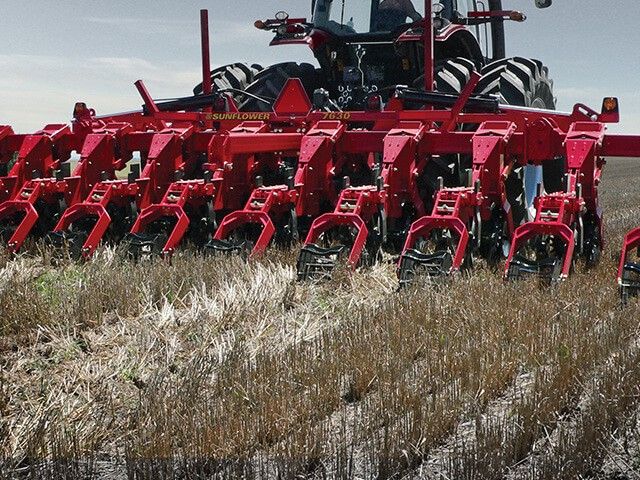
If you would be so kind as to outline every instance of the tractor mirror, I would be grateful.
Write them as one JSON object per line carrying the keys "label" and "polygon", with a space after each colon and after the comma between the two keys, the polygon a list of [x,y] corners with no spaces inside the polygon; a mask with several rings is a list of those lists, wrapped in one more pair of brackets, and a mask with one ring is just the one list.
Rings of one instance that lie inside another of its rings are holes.
{"label": "tractor mirror", "polygon": [[280,11],[275,14],[276,21],[277,20],[281,22],[285,22],[289,18],[289,14],[287,12],[283,11]]}
{"label": "tractor mirror", "polygon": [[536,7],[542,9],[547,8],[551,6],[553,0],[535,0]]}
{"label": "tractor mirror", "polygon": [[432,7],[432,11],[434,15],[439,16],[443,12],[445,8],[443,4],[439,2],[434,2]]}

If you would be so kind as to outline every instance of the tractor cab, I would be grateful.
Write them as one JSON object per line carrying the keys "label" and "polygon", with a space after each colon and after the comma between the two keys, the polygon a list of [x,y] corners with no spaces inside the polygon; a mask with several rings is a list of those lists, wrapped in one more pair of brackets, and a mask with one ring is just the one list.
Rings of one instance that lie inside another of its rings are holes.
{"label": "tractor cab", "polygon": [[[310,46],[320,66],[321,89],[334,107],[345,109],[358,109],[366,107],[372,94],[386,101],[398,85],[414,87],[424,86],[424,21],[425,3],[421,0],[312,0],[312,15],[310,21],[305,18],[292,18],[285,12],[278,12],[274,19],[256,22],[255,27],[276,33],[271,45],[305,44]],[[523,21],[526,17],[519,12],[503,10],[501,0],[488,0],[488,8],[479,9],[482,3],[472,0],[441,0],[433,2],[434,58],[436,66],[450,58],[460,58],[470,61],[478,71],[490,61],[504,58],[504,20]],[[306,89],[312,93],[317,89],[318,84]],[[551,0],[535,0],[538,7],[543,3]]]}
{"label": "tractor cab", "polygon": [[[315,27],[341,36],[368,35],[393,38],[397,36],[396,32],[406,30],[408,26],[421,20],[424,15],[424,4],[419,0],[415,1],[407,0],[373,0],[369,1],[325,0],[316,0],[312,6],[313,11],[312,22]],[[438,19],[445,20],[436,22],[436,28],[441,29],[450,23],[457,16],[464,15],[468,8],[466,0],[442,0],[433,4]],[[472,6],[477,2],[471,1]]]}
{"label": "tractor cab", "polygon": [[[423,32],[424,4],[422,0],[314,0],[310,35],[315,56],[320,64],[324,78],[329,78],[328,90],[341,108],[364,107],[372,94],[386,99],[395,89],[396,85],[418,86],[423,84],[424,61]],[[452,19],[465,17],[468,10],[467,1],[444,0],[435,4],[435,18],[436,62],[455,55],[468,58],[480,67],[484,62],[484,57],[477,39],[465,26],[454,24]]]}

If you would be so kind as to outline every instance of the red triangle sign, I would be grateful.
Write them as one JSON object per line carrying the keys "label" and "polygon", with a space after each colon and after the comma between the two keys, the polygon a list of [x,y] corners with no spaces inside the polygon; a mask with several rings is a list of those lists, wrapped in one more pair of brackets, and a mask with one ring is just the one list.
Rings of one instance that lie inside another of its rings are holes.
{"label": "red triangle sign", "polygon": [[297,114],[306,115],[311,111],[312,105],[300,79],[296,78],[290,78],[287,81],[283,89],[275,103],[273,108],[276,114],[281,115],[288,115]]}

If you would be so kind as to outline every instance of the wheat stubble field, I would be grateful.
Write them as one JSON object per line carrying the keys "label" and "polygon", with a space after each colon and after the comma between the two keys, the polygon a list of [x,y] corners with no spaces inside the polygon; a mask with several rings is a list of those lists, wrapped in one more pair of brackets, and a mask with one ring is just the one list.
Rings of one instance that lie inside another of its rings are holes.
{"label": "wheat stubble field", "polygon": [[640,222],[640,164],[614,159],[606,167],[602,189],[609,246],[595,271],[581,271],[557,288],[543,289],[533,283],[503,284],[499,274],[482,268],[446,284],[397,293],[393,265],[385,264],[350,275],[340,271],[330,283],[311,285],[294,282],[295,253],[274,252],[261,260],[247,265],[239,259],[205,259],[191,253],[178,254],[172,261],[135,264],[106,249],[92,263],[55,265],[46,252],[11,260],[0,258],[0,478],[136,479],[223,478],[395,478],[473,479],[640,478],[640,340],[638,304],[620,309],[614,275],[622,234]]}

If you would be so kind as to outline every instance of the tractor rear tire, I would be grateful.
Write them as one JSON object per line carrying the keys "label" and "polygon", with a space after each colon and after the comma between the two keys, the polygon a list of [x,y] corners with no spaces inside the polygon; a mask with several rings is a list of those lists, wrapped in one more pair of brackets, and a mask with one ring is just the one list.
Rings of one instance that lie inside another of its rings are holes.
{"label": "tractor rear tire", "polygon": [[[476,93],[498,96],[501,104],[531,108],[555,110],[555,100],[553,94],[553,83],[548,74],[548,69],[540,61],[518,57],[497,60],[487,65],[480,72],[482,76],[476,89]],[[506,181],[507,197],[512,209],[514,224],[519,225],[528,219],[528,209],[531,205],[527,202],[524,182],[525,174],[524,167],[519,167],[514,169],[511,175]],[[564,166],[564,159],[555,159],[543,165],[543,174],[545,190],[550,192],[562,190],[562,170]]]}
{"label": "tractor rear tire", "polygon": [[[427,184],[427,199],[430,199],[438,188],[439,178],[442,178],[444,187],[457,187],[464,184],[464,167],[465,159],[459,155],[444,155],[434,158],[428,163],[425,169],[425,177]],[[436,89],[438,92],[457,95],[461,93],[463,89],[470,79],[475,67],[474,62],[462,57],[448,59],[436,65],[435,78]],[[423,84],[423,77],[417,81]]]}
{"label": "tractor rear tire", "polygon": [[[250,66],[243,63],[234,63],[217,68],[211,71],[211,78],[213,91],[225,90],[226,89],[245,90],[254,80],[257,74],[263,70],[262,66],[254,64]],[[201,95],[203,92],[203,84],[201,83],[194,87],[193,91],[194,95]],[[234,93],[234,97],[237,95]]]}
{"label": "tractor rear tire", "polygon": [[[427,163],[424,173],[427,184],[426,206],[428,214],[431,214],[436,193],[439,188],[441,178],[443,187],[458,187],[466,185],[467,181],[465,171],[471,164],[472,159],[470,155],[454,154],[435,156]],[[435,67],[434,77],[436,91],[447,94],[459,95],[467,84],[476,68],[474,62],[466,58],[456,57],[439,62]],[[476,129],[477,125],[463,125],[458,128],[468,131]],[[442,268],[446,269],[445,265],[450,257],[444,257]],[[465,260],[465,267],[470,266],[470,257]],[[424,81],[420,79],[422,86]]]}
{"label": "tractor rear tire", "polygon": [[435,77],[436,87],[437,91],[442,93],[459,94],[470,80],[472,74],[475,69],[475,63],[468,59],[460,57],[446,60],[436,67]]}
{"label": "tractor rear tire", "polygon": [[[239,107],[241,111],[245,111],[268,112],[272,110],[273,105],[280,94],[287,81],[292,78],[296,78],[300,79],[310,99],[312,98],[313,92],[319,85],[319,76],[316,69],[313,65],[306,63],[287,62],[274,65],[264,69],[255,76],[253,82],[244,90],[253,96],[246,95],[240,101]],[[263,100],[261,101],[254,97],[258,97]]]}

